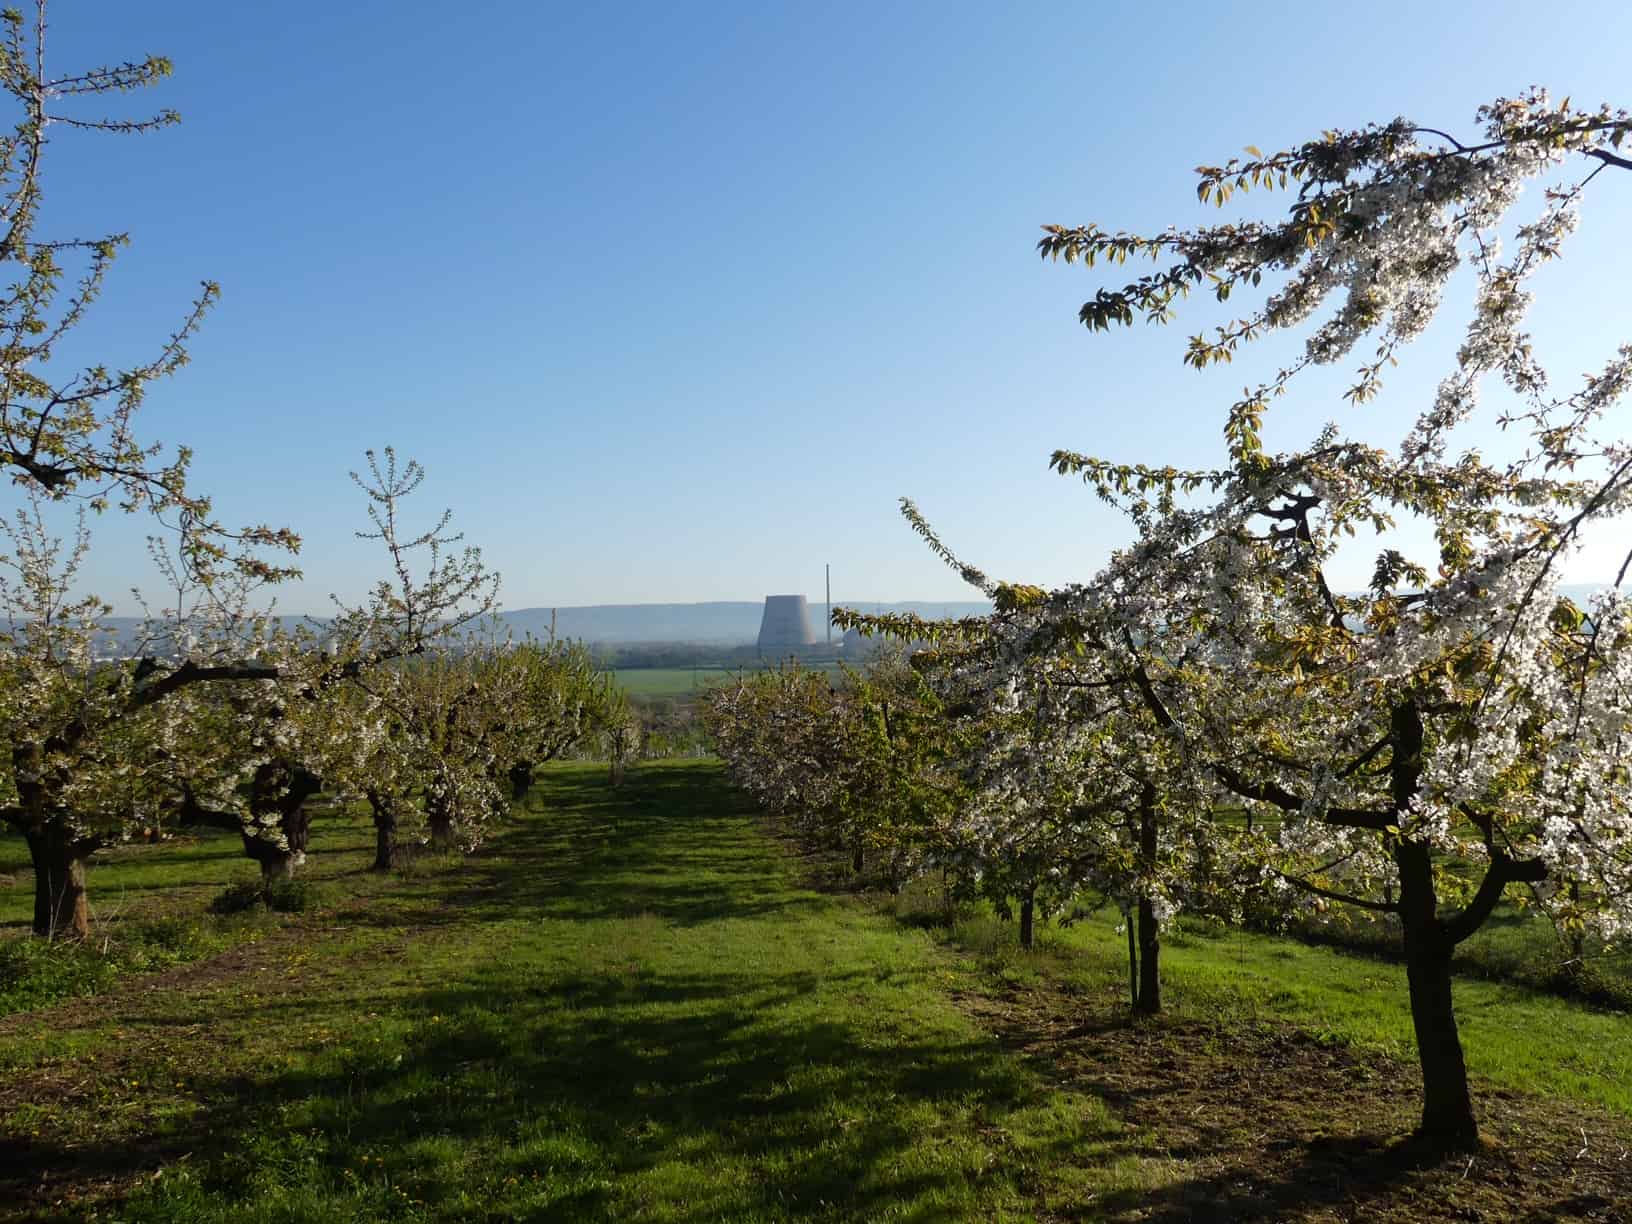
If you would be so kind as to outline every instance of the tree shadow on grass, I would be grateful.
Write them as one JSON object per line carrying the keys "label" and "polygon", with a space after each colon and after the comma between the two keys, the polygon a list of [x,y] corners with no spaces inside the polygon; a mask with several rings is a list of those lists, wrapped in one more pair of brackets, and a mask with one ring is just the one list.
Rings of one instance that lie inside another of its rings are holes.
{"label": "tree shadow on grass", "polygon": [[967,1000],[1011,1052],[1021,1053],[1051,1082],[1100,1097],[1129,1125],[1119,1150],[1143,1160],[1175,1162],[1175,1177],[1101,1196],[1094,1216],[1118,1224],[1181,1224],[1188,1221],[1304,1220],[1378,1221],[1627,1221],[1632,1203],[1632,1171],[1626,1124],[1570,1103],[1492,1092],[1482,1094],[1481,1112],[1489,1134],[1522,1133],[1515,1143],[1488,1142],[1473,1153],[1426,1151],[1409,1137],[1421,1105],[1415,1067],[1327,1042],[1287,1024],[1219,1025],[1167,1017],[1139,1022],[1103,1004],[1085,1017],[1076,1001],[1042,990],[1015,1006],[987,996]]}
{"label": "tree shadow on grass", "polygon": [[1387,1222],[1522,1221],[1526,1224],[1622,1224],[1627,1218],[1626,1177],[1604,1167],[1575,1172],[1558,1164],[1553,1153],[1485,1148],[1473,1153],[1428,1153],[1397,1137],[1364,1133],[1277,1141],[1266,1157],[1217,1161],[1226,1167],[1151,1190],[1124,1191],[1100,1199],[1106,1221],[1148,1224],[1190,1224],[1195,1221],[1235,1224],[1267,1220],[1342,1220],[1365,1224]]}
{"label": "tree shadow on grass", "polygon": [[[991,1173],[975,1148],[973,1115],[996,1122],[1038,1100],[1033,1079],[962,1029],[920,1032],[875,968],[813,971],[796,964],[719,969],[735,955],[700,933],[701,961],[664,961],[665,929],[819,914],[838,902],[789,887],[784,867],[736,814],[723,814],[713,772],[650,770],[619,792],[571,778],[554,785],[548,811],[515,823],[488,851],[422,880],[407,880],[389,905],[335,916],[346,924],[464,928],[477,941],[494,921],[550,919],[569,938],[596,939],[606,920],[637,919],[609,948],[564,949],[528,982],[500,945],[432,988],[277,989],[277,973],[179,1010],[175,997],[156,993],[126,1001],[119,1025],[157,1034],[199,1005],[209,1007],[209,1026],[186,1041],[267,1051],[266,1064],[198,1051],[192,1116],[132,1139],[75,1142],[23,1139],[0,1150],[0,1201],[49,1202],[63,1187],[123,1186],[184,1155],[223,1212],[253,1197],[269,1164],[343,1199],[370,1177],[409,1187],[433,1209],[462,1216],[473,1178],[494,1201],[525,1194],[515,1213],[603,1219],[626,1215],[629,1178],[671,1205],[670,1218],[708,1220],[727,1209],[783,1218],[872,1215],[896,1204],[962,1192]],[[395,1018],[379,1044],[357,1018],[377,1009]],[[279,1070],[283,1051],[307,1053],[307,1070]],[[943,1122],[971,1151],[948,1157]],[[333,1045],[313,1054],[314,1033],[333,1031]],[[297,1149],[279,1137],[292,1124],[304,1137]],[[740,944],[747,956],[758,950],[756,930]]]}
{"label": "tree shadow on grass", "polygon": [[386,910],[358,909],[345,915],[346,922],[362,926],[449,926],[528,918],[585,921],[655,915],[678,927],[815,908],[824,903],[812,894],[790,890],[779,865],[743,821],[712,771],[693,769],[647,769],[620,789],[576,775],[545,775],[545,811],[510,821],[493,841],[457,867],[403,890]]}
{"label": "tree shadow on grass", "polygon": [[[473,1187],[495,1198],[492,1218],[502,1218],[506,1193],[548,1218],[623,1219],[638,1201],[667,1203],[667,1218],[704,1221],[722,1214],[863,1219],[920,1199],[961,1192],[985,1173],[978,1158],[946,1158],[941,1146],[980,1123],[1000,1128],[1010,1113],[1038,1103],[1037,1083],[981,1040],[900,1028],[880,1034],[862,1016],[836,1019],[808,1002],[867,988],[871,974],[641,973],[615,978],[578,974],[527,991],[497,968],[413,998],[419,1020],[406,1043],[374,1051],[365,1042],[331,1053],[313,1071],[201,1081],[195,1090],[212,1105],[170,1136],[71,1150],[34,1145],[0,1149],[0,1200],[22,1201],[41,1174],[118,1183],[186,1152],[216,1203],[249,1201],[266,1161],[342,1199],[361,1170],[403,1188],[434,1212],[459,1213]],[[273,1120],[314,1136],[295,1151],[276,1142]],[[1034,1159],[1062,1159],[1075,1131],[1035,1150]],[[222,1024],[277,1020],[249,1006]]]}

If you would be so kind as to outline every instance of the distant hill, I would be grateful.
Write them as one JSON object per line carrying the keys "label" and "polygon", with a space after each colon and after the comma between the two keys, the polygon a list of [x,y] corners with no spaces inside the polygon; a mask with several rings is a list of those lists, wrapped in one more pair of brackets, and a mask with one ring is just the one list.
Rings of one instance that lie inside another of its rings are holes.
{"label": "distant hill", "polygon": [[[556,637],[606,645],[662,642],[734,645],[756,642],[763,608],[763,601],[720,601],[683,604],[632,604],[518,609],[501,613],[501,618],[518,637],[528,633],[541,639],[549,634],[553,618]],[[989,613],[991,604],[979,601],[947,602],[905,601],[892,603],[839,601],[841,605],[865,612],[913,613],[930,618],[955,618]],[[131,645],[142,624],[138,618],[111,617],[106,624],[122,649],[109,651],[117,654]],[[1560,593],[1580,603],[1607,584],[1563,584]],[[814,600],[809,603],[812,623],[821,637],[823,606]],[[292,624],[304,618],[286,617]]]}
{"label": "distant hill", "polygon": [[[763,609],[763,601],[723,601],[686,604],[640,604],[518,609],[501,614],[513,631],[543,637],[549,633],[553,617],[556,636],[598,643],[687,642],[733,644],[756,642]],[[868,601],[842,604],[866,612],[909,612],[936,618],[984,615],[992,606],[985,602],[955,602],[937,603],[918,601],[883,603]],[[810,603],[811,618],[819,636],[823,633],[824,605],[813,599]]]}
{"label": "distant hill", "polygon": [[[501,615],[517,634],[548,635],[553,614],[556,636],[609,645],[658,642],[685,642],[735,645],[756,642],[763,610],[763,601],[734,601],[685,604],[640,604],[518,609]],[[992,611],[989,601],[907,602],[840,601],[835,604],[870,613],[912,613],[928,618],[955,618],[984,615]],[[1604,588],[1599,584],[1572,584],[1559,587],[1560,593],[1582,603],[1593,593]],[[823,633],[823,604],[810,599],[811,621],[820,637]]]}
{"label": "distant hill", "polygon": [[[548,637],[553,623],[556,637],[608,645],[663,642],[676,642],[736,645],[756,642],[763,608],[762,601],[722,601],[684,604],[638,604],[516,609],[500,613],[501,620],[519,637],[527,633],[537,638]],[[917,601],[885,603],[869,602],[846,605],[867,612],[907,612],[938,618],[986,614],[992,605],[984,602],[958,602],[936,603]],[[127,653],[134,646],[144,622],[134,617],[109,617],[105,624],[111,636],[105,653]],[[823,605],[810,601],[811,620],[819,636],[823,635]],[[293,616],[281,618],[290,626],[306,619]]]}

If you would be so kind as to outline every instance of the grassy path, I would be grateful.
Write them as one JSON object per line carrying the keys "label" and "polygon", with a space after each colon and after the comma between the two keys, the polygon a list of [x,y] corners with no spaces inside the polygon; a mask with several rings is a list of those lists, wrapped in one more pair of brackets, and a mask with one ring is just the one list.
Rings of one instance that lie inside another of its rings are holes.
{"label": "grassy path", "polygon": [[[393,880],[359,876],[363,897],[282,928],[274,923],[217,957],[121,982],[110,992],[0,1019],[0,1218],[143,1221],[518,1220],[1107,1220],[1117,1224],[1270,1219],[1317,1221],[1632,1220],[1632,1129],[1590,1102],[1614,1099],[1557,1082],[1551,1099],[1482,1086],[1494,1147],[1471,1160],[1419,1166],[1391,1145],[1415,1111],[1416,1072],[1342,1008],[1301,1029],[1257,978],[1254,957],[1300,1007],[1330,988],[1380,998],[1377,967],[1309,949],[1318,966],[1254,944],[1228,965],[1206,939],[1172,949],[1172,1018],[1129,1029],[1113,947],[1081,927],[1031,957],[1012,950],[1012,929],[979,919],[946,933],[913,928],[868,903],[807,888],[801,868],[738,807],[712,764],[654,765],[614,793],[596,768],[553,771],[543,782],[543,804],[477,856]],[[1517,1010],[1511,1043],[1552,1059],[1548,1021]],[[349,850],[316,867],[344,891]]]}
{"label": "grassy path", "polygon": [[1030,1218],[1051,1193],[1070,1196],[1077,1161],[1109,1185],[1120,1160],[1099,1147],[1118,1130],[1095,1099],[1056,1091],[949,1002],[964,972],[929,939],[793,883],[788,864],[729,803],[711,767],[653,767],[625,792],[608,792],[596,770],[552,775],[546,813],[506,832],[490,853],[380,896],[326,930],[293,931],[104,996],[0,1022],[0,1116],[6,1137],[0,1199],[83,1219],[100,1195],[135,1193],[114,1217],[123,1220],[535,1219],[685,1220]]}

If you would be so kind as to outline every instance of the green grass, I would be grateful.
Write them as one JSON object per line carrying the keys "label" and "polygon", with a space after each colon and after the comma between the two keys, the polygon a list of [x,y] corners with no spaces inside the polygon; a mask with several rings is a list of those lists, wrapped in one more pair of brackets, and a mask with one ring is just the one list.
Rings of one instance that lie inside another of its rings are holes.
{"label": "green grass", "polygon": [[[127,974],[154,971],[194,961],[279,930],[281,924],[258,908],[220,906],[226,913],[211,912],[226,894],[258,889],[259,867],[242,855],[239,835],[218,830],[185,831],[158,845],[135,842],[99,852],[88,861],[87,891],[93,917],[91,938],[83,943],[45,943],[26,938],[32,920],[33,880],[25,842],[13,834],[0,835],[0,1016],[68,997],[101,993]],[[336,896],[366,898],[391,882],[366,873],[374,853],[374,828],[364,815],[341,811],[314,820],[310,863],[302,879],[284,888],[271,908],[293,912],[314,908],[314,902]]]}
{"label": "green grass", "polygon": [[[1310,944],[1293,938],[1195,924],[1164,934],[1161,959],[1165,1006],[1175,1015],[1213,1020],[1227,1026],[1291,1022],[1326,1039],[1414,1064],[1416,1055],[1404,967],[1370,956]],[[1516,983],[1461,977],[1454,988],[1459,1026],[1470,1072],[1495,1086],[1549,1097],[1588,1102],[1632,1118],[1632,1021],[1625,1012],[1592,1007]],[[1036,939],[1044,957],[1027,959],[1012,951],[1014,926],[970,907],[944,937],[957,947],[983,953],[996,972],[1024,976],[1046,970],[1079,993],[1099,997],[1127,989],[1126,938],[1115,910],[1104,910],[1066,926],[1040,925]],[[911,899],[885,908],[931,909],[930,899]]]}
{"label": "green grass", "polygon": [[[609,791],[597,766],[547,774],[548,813],[507,831],[492,848],[460,867],[405,882],[326,931],[252,949],[262,967],[245,978],[118,1001],[70,1026],[21,1024],[0,1040],[5,1078],[64,1074],[87,1086],[88,1100],[15,1107],[5,1126],[60,1146],[78,1125],[107,1162],[145,1168],[121,1221],[541,1218],[625,1220],[1028,1219],[1052,1193],[1068,1193],[1089,1167],[1098,1186],[1141,1185],[1145,1162],[1105,1147],[1119,1128],[1095,1097],[1053,1091],[952,1004],[948,988],[971,986],[974,970],[938,950],[932,937],[798,885],[787,862],[723,791],[716,764],[650,766],[624,791]],[[175,1037],[207,1018],[207,1032]]]}
{"label": "green grass", "polygon": [[[614,673],[617,682],[629,695],[644,697],[682,697],[696,695],[711,687],[731,681],[742,671],[740,667],[701,666],[680,668],[618,668]],[[838,664],[807,664],[812,670],[822,670],[837,676]]]}
{"label": "green grass", "polygon": [[737,670],[718,667],[681,668],[619,668],[614,673],[617,684],[632,696],[653,697],[681,697],[695,695],[715,685],[727,682],[737,674]]}
{"label": "green grass", "polygon": [[[225,954],[144,978],[116,965],[93,985],[103,996],[0,1019],[0,1216],[129,1222],[536,1219],[644,1221],[1190,1219],[1229,1199],[1235,1218],[1281,1218],[1334,1151],[1286,1136],[1328,1135],[1380,1081],[1395,1085],[1384,1132],[1409,1111],[1414,1078],[1402,973],[1386,962],[1256,934],[1179,932],[1164,951],[1170,1022],[1127,1029],[1118,1007],[1126,972],[1113,917],[1042,929],[1035,955],[1014,948],[1014,926],[970,909],[949,930],[926,921],[927,893],[867,902],[810,887],[797,862],[727,792],[717,762],[648,765],[615,791],[597,764],[547,770],[532,806],[473,858],[428,861],[397,877],[366,874],[368,826],[342,818],[318,825],[310,872],[336,904],[292,915],[260,914],[251,933],[224,932]],[[1536,992],[1482,981],[1458,986],[1465,1035],[1482,1098],[1495,1088],[1545,1094],[1570,1128],[1522,1115],[1526,1131],[1578,1147],[1573,1121],[1596,1127],[1594,1108],[1632,1115],[1628,1021]],[[93,875],[92,887],[123,898],[121,923],[164,922],[166,903],[189,923],[246,868],[208,839],[121,852]],[[1275,1034],[1290,1023],[1310,1034],[1269,1092],[1320,1068],[1304,1050],[1359,1051],[1382,1067],[1348,1100],[1344,1054],[1322,1093],[1265,1123],[1251,1101],[1220,1101],[1238,1049],[1283,1056]],[[1354,1201],[1404,1204],[1377,1219],[1451,1219],[1438,1205],[1479,1188],[1488,1219],[1518,1210],[1501,1178],[1480,1180],[1458,1161],[1448,1174],[1429,1172],[1432,1203],[1388,1169]],[[1239,1188],[1268,1168],[1282,1197],[1259,1200]],[[1244,1106],[1246,1119],[1205,1127],[1212,1105]],[[1180,1109],[1152,1096],[1169,1077],[1187,1090]],[[1069,1075],[1053,1061],[1074,1048],[1092,1051]],[[1011,1023],[1045,1034],[1040,1045],[1004,1029]],[[1331,1174],[1354,1187],[1354,1167]]]}

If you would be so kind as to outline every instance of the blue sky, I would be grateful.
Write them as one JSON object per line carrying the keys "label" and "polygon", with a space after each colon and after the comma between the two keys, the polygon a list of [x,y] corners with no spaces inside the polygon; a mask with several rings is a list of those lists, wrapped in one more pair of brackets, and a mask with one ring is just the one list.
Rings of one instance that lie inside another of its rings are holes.
{"label": "blue sky", "polygon": [[[819,592],[824,561],[834,564],[835,600],[961,599],[970,593],[896,517],[896,498],[911,495],[956,549],[997,576],[1053,584],[1088,577],[1124,529],[1089,493],[1045,470],[1055,446],[1147,461],[1215,462],[1224,411],[1243,383],[1277,365],[1275,347],[1203,375],[1180,365],[1186,326],[1089,336],[1074,319],[1094,280],[1032,254],[1040,224],[1089,222],[1147,230],[1199,222],[1191,167],[1395,114],[1466,132],[1478,103],[1537,83],[1586,102],[1632,103],[1624,66],[1632,9],[1621,4],[1123,5],[568,5],[357,0],[328,5],[57,0],[49,49],[57,69],[157,52],[175,60],[174,79],[126,102],[177,107],[182,126],[134,140],[59,134],[50,152],[47,229],[133,235],[83,340],[83,356],[126,365],[164,337],[204,277],[225,291],[183,374],[149,394],[143,435],[195,448],[194,480],[227,520],[285,523],[303,534],[305,580],[279,595],[284,608],[306,612],[358,594],[380,565],[350,533],[365,523],[348,475],[366,448],[391,444],[430,471],[414,509],[427,520],[444,506],[504,577],[506,606],[758,598],[768,592]],[[1601,175],[1570,256],[1539,284],[1544,357],[1571,379],[1628,337],[1632,175]],[[1442,373],[1455,330],[1441,327],[1397,372],[1383,401],[1344,423],[1388,441]],[[142,524],[103,519],[88,572],[112,598],[152,580],[141,562]],[[1341,409],[1338,379],[1315,380],[1279,410],[1274,441],[1296,444]],[[1610,540],[1570,571],[1573,581],[1609,576]]]}

